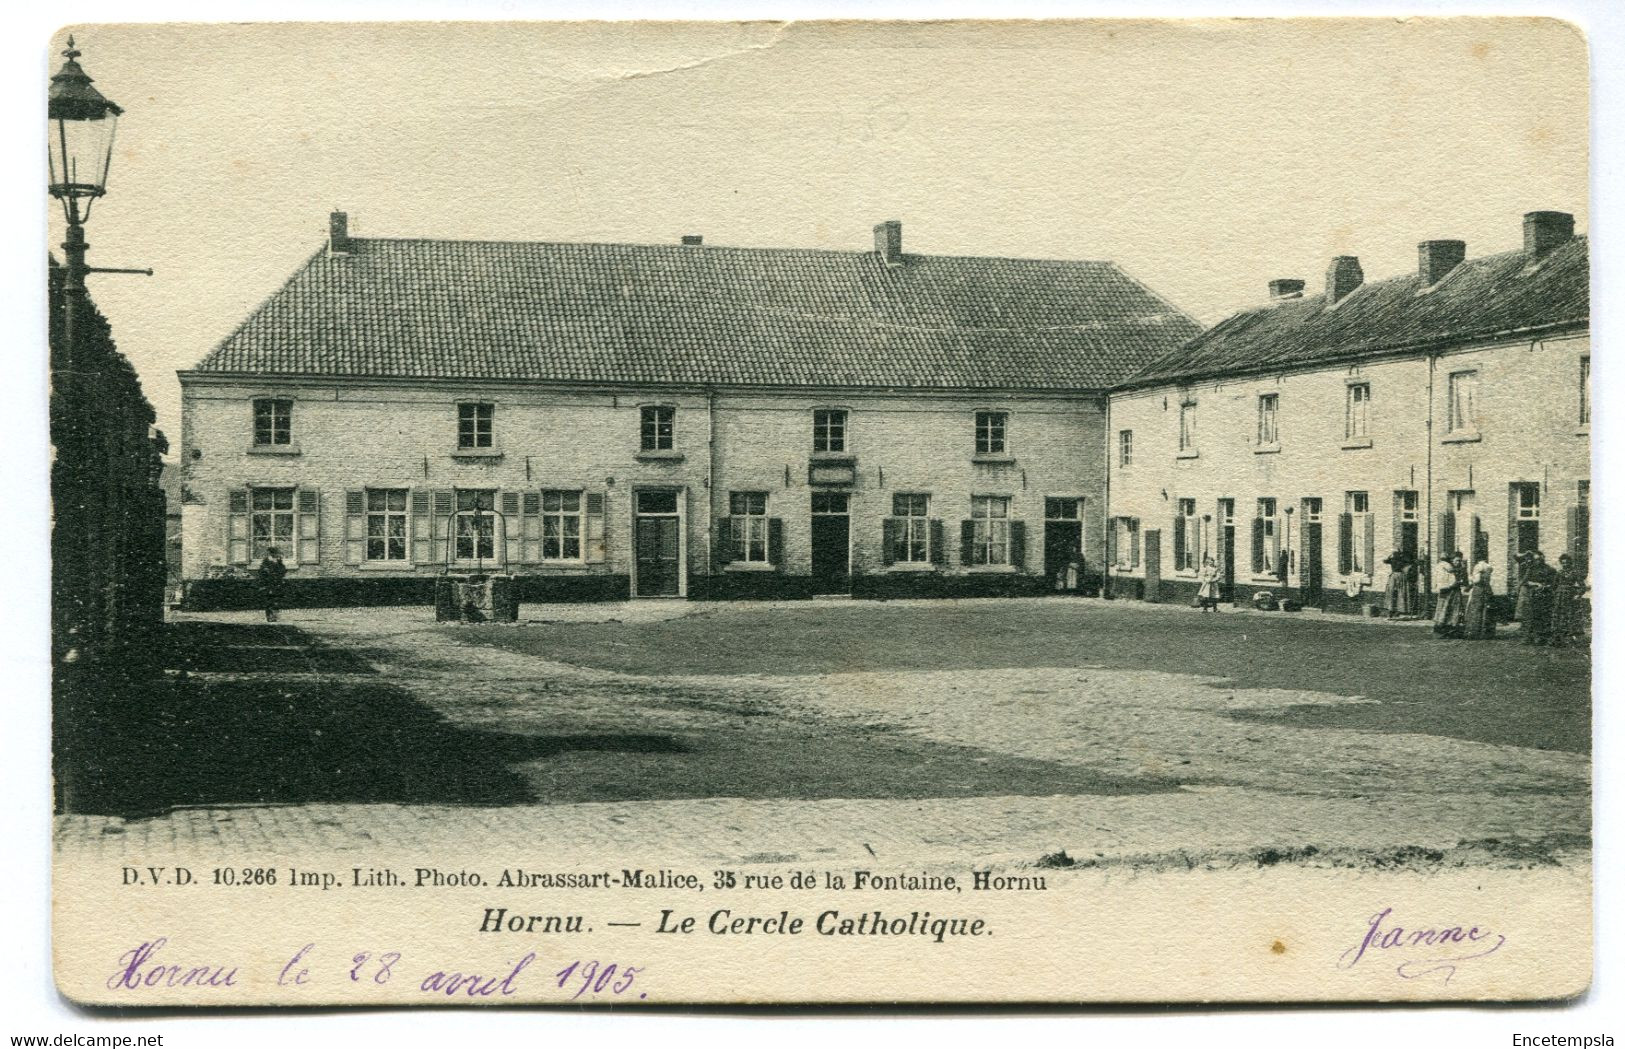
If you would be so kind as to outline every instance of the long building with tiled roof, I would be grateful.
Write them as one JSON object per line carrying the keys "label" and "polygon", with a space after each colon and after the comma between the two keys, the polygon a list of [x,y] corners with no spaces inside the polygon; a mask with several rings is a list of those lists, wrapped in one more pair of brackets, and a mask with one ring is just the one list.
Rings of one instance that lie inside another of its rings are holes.
{"label": "long building with tiled roof", "polygon": [[252,569],[276,546],[288,566],[288,599],[325,604],[428,599],[438,575],[495,572],[514,578],[522,599],[1012,593],[1093,589],[1103,555],[1105,392],[1187,343],[1200,329],[1191,319],[1111,263],[905,254],[899,222],[877,225],[872,252],[715,247],[692,237],[673,245],[475,242],[355,237],[335,212],[328,243],[194,368],[182,372],[186,485],[183,571],[194,606],[252,601]]}
{"label": "long building with tiled roof", "polygon": [[1356,257],[1333,259],[1320,292],[1306,295],[1302,279],[1271,281],[1269,302],[1233,315],[1127,379],[1112,396],[1107,566],[1119,592],[1160,600],[1192,600],[1210,562],[1224,601],[1290,601],[1321,608],[1410,616],[1429,607],[1431,570],[1441,552],[1490,569],[1492,588],[1510,610],[1525,555],[1568,556],[1577,571],[1589,561],[1589,473],[1590,381],[1588,244],[1565,212],[1532,212],[1524,217],[1522,250],[1469,258],[1461,240],[1423,241],[1415,272],[1368,283]]}

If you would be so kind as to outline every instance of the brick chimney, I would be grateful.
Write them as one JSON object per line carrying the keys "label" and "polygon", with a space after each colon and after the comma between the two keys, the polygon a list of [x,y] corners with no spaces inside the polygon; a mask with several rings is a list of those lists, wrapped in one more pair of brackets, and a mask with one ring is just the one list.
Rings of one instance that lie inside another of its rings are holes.
{"label": "brick chimney", "polygon": [[1553,211],[1535,211],[1524,215],[1524,250],[1529,255],[1540,256],[1572,239],[1574,230],[1573,214]]}
{"label": "brick chimney", "polygon": [[1300,298],[1305,288],[1305,281],[1300,279],[1276,279],[1269,282],[1269,297],[1273,300],[1291,299]]}
{"label": "brick chimney", "polygon": [[1326,278],[1326,300],[1328,305],[1336,304],[1353,292],[1363,283],[1363,272],[1357,257],[1349,256],[1341,256],[1333,259],[1328,268]]}
{"label": "brick chimney", "polygon": [[681,245],[686,246],[696,247],[703,245],[703,235],[695,234],[686,234],[681,236]]}
{"label": "brick chimney", "polygon": [[875,251],[883,263],[889,267],[894,267],[903,265],[902,242],[902,223],[898,220],[889,220],[874,226]]}
{"label": "brick chimney", "polygon": [[330,214],[329,235],[329,254],[347,254],[351,252],[352,244],[348,231],[347,212],[335,211]]}
{"label": "brick chimney", "polygon": [[1418,273],[1423,287],[1431,287],[1439,282],[1465,259],[1465,242],[1458,240],[1429,240],[1418,244]]}

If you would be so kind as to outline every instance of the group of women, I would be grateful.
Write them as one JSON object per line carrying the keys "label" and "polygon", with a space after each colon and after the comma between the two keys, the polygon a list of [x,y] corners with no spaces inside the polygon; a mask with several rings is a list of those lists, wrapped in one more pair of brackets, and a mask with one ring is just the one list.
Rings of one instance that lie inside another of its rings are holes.
{"label": "group of women", "polygon": [[[1569,555],[1563,554],[1555,571],[1536,550],[1518,557],[1519,575],[1513,619],[1519,623],[1521,637],[1525,644],[1563,646],[1583,642],[1586,635],[1585,610],[1586,582]],[[1486,639],[1494,637],[1496,625],[1493,607],[1492,566],[1482,558],[1469,568],[1460,551],[1441,557],[1434,568],[1431,583],[1435,598],[1433,620],[1435,633],[1443,637]]]}

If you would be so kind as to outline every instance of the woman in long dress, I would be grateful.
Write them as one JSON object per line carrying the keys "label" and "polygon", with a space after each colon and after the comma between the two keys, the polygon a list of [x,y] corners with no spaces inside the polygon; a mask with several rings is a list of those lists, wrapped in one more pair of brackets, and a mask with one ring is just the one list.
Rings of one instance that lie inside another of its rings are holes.
{"label": "woman in long dress", "polygon": [[1550,643],[1556,647],[1583,642],[1585,635],[1583,600],[1584,578],[1575,567],[1571,557],[1566,554],[1559,556],[1559,565],[1552,593]]}
{"label": "woman in long dress", "polygon": [[1433,571],[1432,586],[1436,596],[1433,632],[1442,637],[1459,637],[1458,617],[1462,609],[1462,597],[1455,568],[1448,554],[1442,554]]}
{"label": "woman in long dress", "polygon": [[1198,575],[1200,585],[1197,596],[1197,604],[1205,613],[1216,609],[1218,604],[1218,588],[1219,572],[1216,564],[1211,556],[1206,556]]}
{"label": "woman in long dress", "polygon": [[1466,601],[1463,636],[1468,639],[1492,639],[1495,632],[1495,622],[1491,611],[1493,594],[1491,584],[1493,568],[1487,561],[1479,560],[1471,570],[1471,585]]}

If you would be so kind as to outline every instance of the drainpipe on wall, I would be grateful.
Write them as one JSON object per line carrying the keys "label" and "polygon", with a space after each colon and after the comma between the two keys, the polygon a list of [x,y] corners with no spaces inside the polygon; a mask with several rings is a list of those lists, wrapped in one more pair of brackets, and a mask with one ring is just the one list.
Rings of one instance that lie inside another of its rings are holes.
{"label": "drainpipe on wall", "polygon": [[[1426,510],[1427,546],[1429,562],[1422,574],[1424,580],[1431,580],[1431,570],[1440,553],[1433,545],[1435,538],[1432,532],[1435,524],[1433,465],[1434,445],[1435,375],[1437,354],[1428,354],[1428,402],[1425,417],[1425,432],[1427,443],[1426,466]],[[1432,592],[1431,581],[1427,583],[1428,594]]]}
{"label": "drainpipe on wall", "polygon": [[705,560],[708,591],[714,572],[714,549],[715,537],[713,533],[717,508],[714,485],[716,452],[715,431],[715,388],[706,387],[707,416],[707,434],[708,452],[706,477],[707,507],[705,527]]}
{"label": "drainpipe on wall", "polygon": [[1102,529],[1100,533],[1102,554],[1102,577],[1101,598],[1106,599],[1111,597],[1111,566],[1105,552],[1108,548],[1108,539],[1110,526],[1111,498],[1111,487],[1114,432],[1112,418],[1112,403],[1109,392],[1106,396],[1104,456],[1102,514]]}

